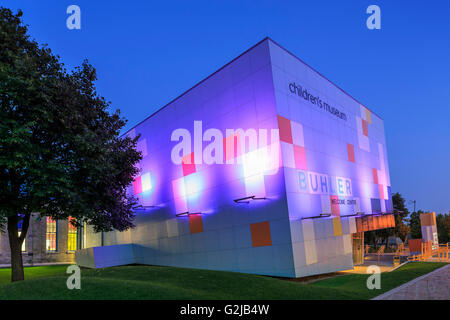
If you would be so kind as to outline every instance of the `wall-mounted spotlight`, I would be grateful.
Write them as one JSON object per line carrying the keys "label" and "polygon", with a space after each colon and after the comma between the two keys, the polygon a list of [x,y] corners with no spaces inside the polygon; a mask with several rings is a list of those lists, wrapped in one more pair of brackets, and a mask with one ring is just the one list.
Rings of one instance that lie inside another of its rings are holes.
{"label": "wall-mounted spotlight", "polygon": [[303,217],[302,220],[307,219],[313,219],[324,218],[329,217],[332,215],[330,214],[321,214],[317,216],[305,217]]}
{"label": "wall-mounted spotlight", "polygon": [[138,206],[133,208],[133,210],[138,211],[148,211],[155,208],[158,208],[158,206],[144,206],[140,205]]}
{"label": "wall-mounted spotlight", "polygon": [[235,203],[250,203],[250,201],[267,200],[269,199],[265,197],[248,196],[250,197],[246,197],[237,199],[234,200]]}
{"label": "wall-mounted spotlight", "polygon": [[197,215],[202,214],[201,212],[191,213],[187,211],[187,212],[180,213],[176,214],[176,217],[187,217],[191,215]]}
{"label": "wall-mounted spotlight", "polygon": [[359,212],[357,213],[345,215],[340,215],[340,217],[345,217],[358,216],[362,214],[364,214]]}

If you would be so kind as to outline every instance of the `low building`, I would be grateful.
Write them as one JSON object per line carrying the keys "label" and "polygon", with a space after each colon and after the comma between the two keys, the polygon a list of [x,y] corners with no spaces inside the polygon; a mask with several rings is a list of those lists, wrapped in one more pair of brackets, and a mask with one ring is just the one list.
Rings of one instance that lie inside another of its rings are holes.
{"label": "low building", "polygon": [[[22,256],[24,265],[31,265],[45,263],[75,263],[75,250],[83,248],[83,228],[78,230],[71,225],[68,220],[62,220],[56,221],[48,217],[41,217],[37,214],[32,214],[29,227],[26,238],[22,246]],[[8,236],[7,232],[0,233],[0,265],[10,265],[10,250]]]}

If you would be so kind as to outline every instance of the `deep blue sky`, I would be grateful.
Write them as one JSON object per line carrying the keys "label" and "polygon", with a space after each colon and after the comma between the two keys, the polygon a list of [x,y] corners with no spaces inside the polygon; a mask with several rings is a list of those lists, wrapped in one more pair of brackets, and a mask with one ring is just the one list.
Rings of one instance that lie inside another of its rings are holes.
{"label": "deep blue sky", "polygon": [[[98,91],[129,120],[126,129],[131,127],[265,37],[269,36],[384,118],[392,187],[393,192],[400,192],[408,200],[417,200],[417,208],[439,212],[450,212],[450,1],[437,1],[361,1],[313,1],[309,0],[283,1],[186,1],[70,1],[0,0],[0,6],[24,10],[24,22],[30,25],[30,34],[40,43],[47,43],[54,52],[60,55],[69,69],[80,64],[85,57],[98,69]],[[72,3],[81,7],[82,30],[67,30],[66,25],[66,9]],[[368,16],[364,11],[372,3],[381,7],[381,30],[367,30],[365,21]]]}

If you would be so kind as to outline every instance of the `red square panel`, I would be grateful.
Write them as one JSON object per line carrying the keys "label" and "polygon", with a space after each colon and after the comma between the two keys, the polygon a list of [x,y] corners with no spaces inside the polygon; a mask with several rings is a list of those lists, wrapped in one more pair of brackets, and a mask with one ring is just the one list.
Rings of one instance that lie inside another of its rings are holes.
{"label": "red square panel", "polygon": [[278,120],[279,132],[280,140],[289,143],[293,144],[291,125],[290,120],[281,116],[278,116]]}
{"label": "red square panel", "polygon": [[378,178],[377,169],[375,168],[372,169],[373,179],[374,183],[376,184],[380,183],[378,181]]}
{"label": "red square panel", "polygon": [[379,184],[378,187],[379,189],[380,199],[384,199],[384,190],[383,185]]}
{"label": "red square panel", "polygon": [[264,222],[256,223],[250,225],[251,236],[252,240],[252,245],[253,247],[264,246],[270,246],[272,245],[270,229],[270,224],[269,220]]}
{"label": "red square panel", "polygon": [[368,137],[368,122],[364,120],[362,120],[362,126],[363,134]]}
{"label": "red square panel", "polygon": [[141,176],[138,176],[133,182],[133,188],[134,194],[137,194],[142,193],[142,187]]}
{"label": "red square panel", "polygon": [[332,215],[335,216],[340,216],[340,209],[338,196],[330,196],[331,210]]}
{"label": "red square panel", "polygon": [[347,143],[348,160],[354,163],[355,163],[355,159],[354,146],[351,144]]}
{"label": "red square panel", "polygon": [[224,138],[223,141],[223,150],[225,162],[231,159],[233,159],[241,155],[242,149],[241,151],[241,146],[240,137],[238,133],[234,134]]}
{"label": "red square panel", "polygon": [[294,145],[294,153],[296,169],[307,170],[306,154],[305,149],[305,148],[300,146]]}
{"label": "red square panel", "polygon": [[191,214],[190,216],[189,214],[189,219],[190,233],[192,234],[196,233],[203,232],[203,227],[202,218],[201,214]]}
{"label": "red square panel", "polygon": [[192,173],[195,173],[196,171],[196,167],[194,161],[194,153],[192,153],[187,155],[182,158],[182,163],[183,175],[186,176]]}

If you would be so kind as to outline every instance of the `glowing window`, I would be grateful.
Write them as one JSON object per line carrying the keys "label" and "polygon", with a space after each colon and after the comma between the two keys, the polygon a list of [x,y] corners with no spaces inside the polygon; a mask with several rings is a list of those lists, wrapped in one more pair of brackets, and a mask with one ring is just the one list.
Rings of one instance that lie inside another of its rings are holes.
{"label": "glowing window", "polygon": [[77,249],[77,228],[74,226],[73,226],[71,222],[75,218],[69,217],[68,228],[68,251],[76,251]]}
{"label": "glowing window", "polygon": [[244,178],[249,178],[255,176],[263,175],[265,170],[266,160],[264,157],[261,157],[262,153],[258,150],[256,150],[245,154],[244,153],[243,160]]}
{"label": "glowing window", "polygon": [[149,172],[137,177],[136,178],[133,182],[133,188],[134,194],[139,194],[143,192],[150,191],[151,191],[153,186],[152,185],[151,176]]}
{"label": "glowing window", "polygon": [[83,239],[82,246],[83,249],[86,248],[87,234],[87,224],[88,223],[84,222],[82,230],[82,235]]}
{"label": "glowing window", "polygon": [[150,173],[146,173],[141,176],[142,190],[142,192],[150,191],[152,189],[152,185]]}
{"label": "glowing window", "polygon": [[[21,235],[21,232],[23,220],[21,218],[18,223],[18,237],[22,236]],[[21,247],[22,252],[26,252],[26,236],[22,244],[22,249]],[[23,217],[22,215],[19,216]]]}
{"label": "glowing window", "polygon": [[50,217],[46,217],[46,224],[47,222],[46,229],[46,250],[52,252],[53,250],[53,252],[57,251],[57,224],[56,220],[55,220]]}
{"label": "glowing window", "polygon": [[[26,252],[26,238],[25,238],[22,244],[21,252],[22,250],[22,252]],[[20,238],[21,234],[21,231],[18,231],[18,235]]]}

